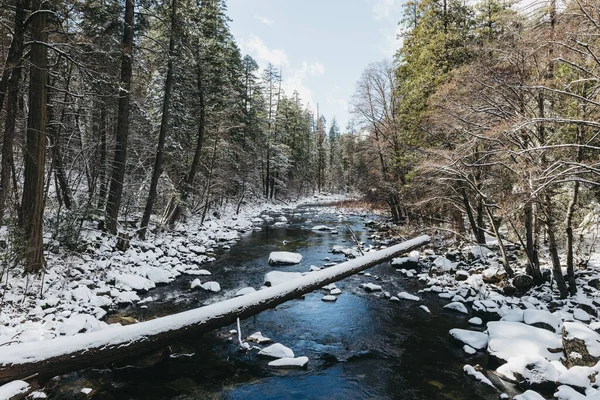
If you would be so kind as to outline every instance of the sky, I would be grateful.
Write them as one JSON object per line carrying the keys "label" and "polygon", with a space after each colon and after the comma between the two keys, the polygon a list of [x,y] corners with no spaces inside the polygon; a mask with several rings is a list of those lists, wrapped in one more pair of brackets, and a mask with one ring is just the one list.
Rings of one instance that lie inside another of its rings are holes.
{"label": "sky", "polygon": [[398,25],[401,16],[403,0],[227,0],[228,14],[231,19],[230,27],[243,54],[250,54],[263,69],[269,62],[282,68],[283,87],[287,95],[291,96],[294,90],[298,90],[301,100],[315,111],[318,105],[320,114],[325,116],[329,126],[334,116],[343,132],[351,117],[349,106],[356,82],[365,68],[370,64],[393,56],[400,43],[397,39]]}

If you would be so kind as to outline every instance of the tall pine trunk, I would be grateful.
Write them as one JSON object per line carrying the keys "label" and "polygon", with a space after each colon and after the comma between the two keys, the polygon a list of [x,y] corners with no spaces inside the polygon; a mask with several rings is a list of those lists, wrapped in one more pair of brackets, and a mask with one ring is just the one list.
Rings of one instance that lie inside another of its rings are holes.
{"label": "tall pine trunk", "polygon": [[150,218],[157,193],[158,181],[162,171],[164,147],[168,127],[169,117],[169,108],[173,83],[173,62],[175,42],[176,17],[177,9],[177,0],[172,0],[171,19],[171,30],[170,34],[167,67],[163,101],[161,123],[155,160],[148,197],[143,216],[139,232],[139,238],[144,239],[146,234],[147,228]]}
{"label": "tall pine trunk", "polygon": [[0,111],[4,101],[4,92],[7,91],[7,106],[1,153],[2,161],[0,173],[0,226],[2,223],[6,210],[6,205],[10,188],[11,173],[14,168],[14,155],[13,151],[15,132],[15,126],[18,110],[18,103],[19,89],[22,73],[22,60],[24,44],[24,31],[25,9],[28,5],[28,0],[17,0],[15,6],[14,33],[10,51],[14,52],[7,59],[2,79],[10,72],[10,77],[6,79],[7,83],[0,86]]}
{"label": "tall pine trunk", "polygon": [[27,125],[27,133],[26,150],[24,154],[24,181],[21,211],[21,223],[27,245],[25,257],[25,273],[39,273],[43,270],[45,263],[43,252],[43,199],[46,135],[47,116],[46,112],[48,68],[47,49],[45,44],[48,40],[47,25],[47,13],[43,12],[43,0],[34,0],[32,5],[33,13],[31,17],[32,37],[34,43],[31,44],[30,59],[29,110]]}
{"label": "tall pine trunk", "polygon": [[120,205],[122,197],[125,173],[127,150],[127,142],[129,130],[129,113],[130,91],[132,74],[133,54],[134,4],[135,0],[126,0],[123,42],[123,52],[121,64],[121,80],[119,92],[117,126],[115,150],[112,169],[106,212],[107,222],[106,226],[109,232],[113,234],[117,234],[117,223]]}

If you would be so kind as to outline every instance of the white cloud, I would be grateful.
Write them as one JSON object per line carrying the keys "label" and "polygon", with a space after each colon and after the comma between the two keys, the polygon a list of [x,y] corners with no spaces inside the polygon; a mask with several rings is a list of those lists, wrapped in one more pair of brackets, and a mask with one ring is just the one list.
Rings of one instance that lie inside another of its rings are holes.
{"label": "white cloud", "polygon": [[263,16],[258,14],[254,14],[254,18],[261,22],[262,23],[266,25],[272,25],[273,21],[272,21],[267,18]]}
{"label": "white cloud", "polygon": [[285,66],[290,64],[286,52],[281,49],[271,49],[257,36],[253,34],[248,40],[240,40],[240,47],[258,61],[261,65],[265,66],[269,62],[275,66]]}
{"label": "white cloud", "polygon": [[395,19],[399,19],[399,15],[396,15],[399,10],[403,0],[369,0],[370,4],[371,2],[373,17],[377,20],[388,19],[386,18],[392,17]]}

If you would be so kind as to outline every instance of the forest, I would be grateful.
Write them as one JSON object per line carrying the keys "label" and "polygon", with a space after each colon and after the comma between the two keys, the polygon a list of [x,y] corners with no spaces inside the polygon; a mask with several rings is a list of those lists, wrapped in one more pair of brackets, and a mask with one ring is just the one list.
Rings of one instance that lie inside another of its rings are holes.
{"label": "forest", "polygon": [[597,245],[600,192],[600,3],[595,0],[554,0],[526,2],[507,0],[407,0],[398,18],[402,45],[391,60],[372,61],[358,78],[349,105],[353,117],[346,127],[338,126],[335,116],[322,115],[317,104],[306,104],[297,91],[287,94],[282,86],[285,71],[271,64],[261,66],[249,55],[243,54],[230,30],[226,0],[3,0],[0,10],[0,279],[4,293],[10,291],[10,277],[17,276],[41,282],[53,267],[48,254],[82,255],[89,251],[87,230],[94,229],[110,240],[114,250],[127,251],[131,242],[144,243],[193,221],[201,226],[226,211],[235,214],[258,203],[285,204],[322,193],[356,198],[384,210],[391,224],[411,232],[439,231],[461,243],[498,246],[499,260],[508,280],[519,274],[510,249],[520,247],[525,272],[537,286],[551,281],[559,299],[573,298],[585,288],[575,279],[586,270]]}

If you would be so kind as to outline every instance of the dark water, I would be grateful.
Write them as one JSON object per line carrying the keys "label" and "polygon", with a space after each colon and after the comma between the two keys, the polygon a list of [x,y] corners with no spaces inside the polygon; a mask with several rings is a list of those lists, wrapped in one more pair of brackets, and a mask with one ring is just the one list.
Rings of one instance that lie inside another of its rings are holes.
{"label": "dark water", "polygon": [[[241,322],[243,337],[257,331],[293,349],[297,356],[307,356],[310,361],[306,370],[278,370],[267,367],[268,361],[256,357],[256,352],[240,353],[229,332],[231,326],[184,343],[172,344],[171,355],[161,360],[159,353],[137,363],[146,366],[86,370],[62,376],[53,398],[77,398],[82,387],[94,388],[92,398],[99,399],[447,399],[496,399],[499,394],[473,382],[462,373],[464,363],[485,363],[483,358],[465,359],[460,347],[450,343],[447,332],[450,328],[466,326],[466,318],[442,310],[444,303],[434,295],[425,295],[422,302],[391,302],[379,294],[365,293],[358,285],[367,282],[377,283],[392,294],[402,291],[416,293],[419,287],[415,279],[403,278],[388,262],[369,269],[372,277],[357,275],[336,283],[343,292],[335,303],[321,302],[324,292],[314,292],[301,299],[291,301]],[[353,242],[345,224],[349,225],[363,242],[370,243],[364,216],[346,216],[340,220],[336,214],[318,214],[318,209],[302,208],[286,214],[291,223],[282,227],[267,227],[245,235],[239,243],[218,256],[218,261],[204,266],[212,272],[210,279],[218,281],[223,289],[217,298],[231,297],[239,288],[247,286],[260,287],[265,273],[273,269],[267,263],[269,253],[276,250],[297,251],[305,257],[300,265],[276,268],[286,271],[307,271],[310,265],[322,266],[326,257],[342,262],[343,256],[328,253],[335,244],[352,246]],[[186,277],[150,292],[155,301],[147,304],[148,308],[132,307],[123,312],[142,320],[199,306],[216,299],[203,291],[189,291],[190,283],[195,277]],[[311,231],[310,227],[321,224],[338,228],[339,235]],[[418,307],[425,303],[433,313],[427,314]]]}

